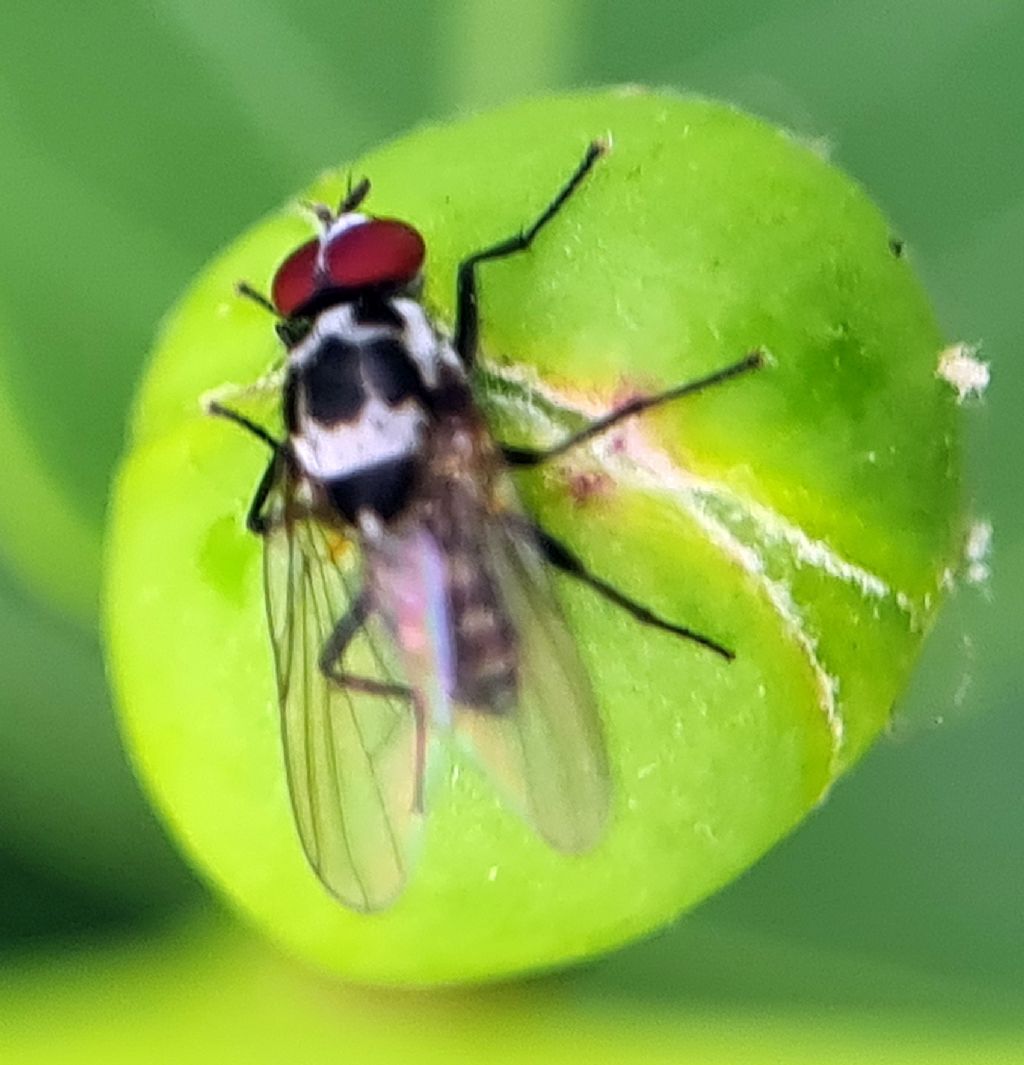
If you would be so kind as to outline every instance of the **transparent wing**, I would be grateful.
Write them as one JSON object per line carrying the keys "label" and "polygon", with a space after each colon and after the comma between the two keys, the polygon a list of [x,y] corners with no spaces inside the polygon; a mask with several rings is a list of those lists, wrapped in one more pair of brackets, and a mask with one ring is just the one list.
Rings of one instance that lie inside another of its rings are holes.
{"label": "transparent wing", "polygon": [[[363,912],[381,909],[393,902],[405,883],[421,816],[413,808],[418,789],[414,723],[407,697],[356,692],[326,677],[318,662],[323,649],[341,619],[355,608],[361,580],[354,547],[307,515],[295,501],[293,480],[285,469],[267,505],[271,523],[265,542],[265,584],[269,623],[276,661],[285,763],[295,819],[308,860],[326,887],[345,905]],[[371,619],[357,634],[342,656],[345,671],[392,685],[401,683],[384,635]]]}
{"label": "transparent wing", "polygon": [[572,853],[587,851],[600,840],[606,824],[610,801],[610,781],[600,721],[589,680],[555,598],[549,572],[527,522],[515,515],[478,514],[476,521],[464,514],[463,532],[477,537],[483,559],[494,577],[517,638],[517,691],[513,705],[479,708],[461,707],[456,709],[456,729],[498,785],[546,841],[559,850]]}
{"label": "transparent wing", "polygon": [[281,396],[286,374],[285,362],[279,356],[268,364],[267,370],[256,380],[241,384],[226,382],[205,392],[200,398],[200,406],[206,411],[214,404],[228,407],[246,416],[278,437],[283,435],[283,424]]}

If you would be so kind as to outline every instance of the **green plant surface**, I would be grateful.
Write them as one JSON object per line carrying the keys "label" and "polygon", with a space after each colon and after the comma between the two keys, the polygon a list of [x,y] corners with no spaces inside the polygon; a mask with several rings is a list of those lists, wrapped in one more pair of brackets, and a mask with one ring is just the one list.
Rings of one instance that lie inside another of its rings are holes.
{"label": "green plant surface", "polygon": [[[795,972],[826,977],[834,994],[828,1017],[799,1004],[710,1003],[695,999],[684,1011],[661,1002],[644,1007],[587,1004],[563,981],[545,981],[473,994],[390,994],[340,987],[290,965],[235,929],[207,919],[173,927],[133,942],[73,953],[70,960],[43,955],[18,961],[0,976],[0,991],[8,1011],[1,1044],[9,1061],[32,1065],[72,1060],[81,1065],[168,1060],[168,1047],[178,1061],[318,1064],[326,1060],[427,1063],[466,1059],[499,1063],[584,1061],[601,1063],[698,1061],[712,1065],[766,1065],[780,1061],[811,1065],[826,1061],[844,1065],[1010,1065],[1024,1060],[1018,1037],[1005,1024],[1005,1016],[983,1006],[972,1025],[919,1004],[938,1001],[977,1005],[968,987],[913,977],[895,967],[868,967],[811,950],[734,940],[711,929],[687,945],[697,968],[717,970],[721,981],[751,987]],[[867,987],[893,1003],[912,994],[919,1005],[881,1013],[862,999]]]}
{"label": "green plant surface", "polygon": [[[424,984],[489,979],[589,956],[662,925],[746,868],[815,806],[887,721],[960,555],[962,539],[955,393],[935,373],[943,340],[907,263],[890,251],[888,223],[853,183],[800,141],[719,104],[636,91],[583,94],[537,101],[411,135],[359,161],[352,171],[373,178],[372,211],[412,219],[429,243],[427,303],[450,324],[455,263],[468,251],[514,232],[539,212],[594,135],[610,135],[614,150],[528,255],[485,268],[482,401],[498,433],[544,442],[625,396],[700,376],[758,348],[771,353],[765,370],[667,409],[519,484],[528,506],[597,570],[662,613],[715,636],[737,652],[734,664],[641,628],[576,586],[560,588],[602,705],[616,795],[608,839],[592,854],[572,860],[545,848],[470,768],[458,765],[434,798],[421,862],[399,904],[372,919],[346,911],[324,893],[302,857],[285,794],[257,545],[243,530],[243,514],[266,457],[251,439],[199,414],[199,397],[212,387],[255,381],[278,355],[266,314],[230,294],[239,277],[263,287],[286,252],[310,233],[310,223],[294,205],[244,235],[199,278],[167,322],[137,403],[129,448],[116,485],[106,579],[106,625],[131,752],[159,807],[192,859],[241,910],[291,950],[326,968],[369,982]],[[349,170],[325,175],[303,198],[337,200]]]}

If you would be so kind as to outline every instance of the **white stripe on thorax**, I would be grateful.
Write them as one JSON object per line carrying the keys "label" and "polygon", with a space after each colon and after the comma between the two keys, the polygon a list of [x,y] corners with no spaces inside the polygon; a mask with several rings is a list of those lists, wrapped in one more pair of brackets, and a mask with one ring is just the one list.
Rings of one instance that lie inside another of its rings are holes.
{"label": "white stripe on thorax", "polygon": [[397,408],[391,408],[377,398],[370,398],[365,403],[357,420],[327,427],[303,418],[303,431],[292,436],[292,446],[300,467],[311,476],[323,480],[341,477],[385,461],[414,456],[419,449],[426,418],[422,408],[412,400]]}

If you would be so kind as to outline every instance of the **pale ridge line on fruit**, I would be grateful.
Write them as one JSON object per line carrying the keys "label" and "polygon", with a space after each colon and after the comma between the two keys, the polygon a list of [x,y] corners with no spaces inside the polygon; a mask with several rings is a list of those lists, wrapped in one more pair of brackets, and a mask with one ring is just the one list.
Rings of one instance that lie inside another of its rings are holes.
{"label": "pale ridge line on fruit", "polygon": [[[764,558],[753,546],[743,543],[728,527],[699,505],[699,493],[665,491],[661,483],[642,477],[638,485],[649,492],[666,496],[682,505],[707,534],[710,540],[759,583],[767,599],[783,623],[790,636],[803,652],[814,676],[817,688],[817,701],[827,722],[831,736],[830,778],[837,776],[839,756],[843,746],[845,726],[839,700],[839,679],[827,670],[818,654],[818,640],[810,633],[806,617],[796,604],[785,582],[768,576]],[[628,472],[628,464],[619,456],[614,456],[609,466]]]}
{"label": "pale ridge line on fruit", "polygon": [[[812,538],[767,506],[745,499],[730,488],[678,468],[663,450],[652,445],[639,425],[625,427],[609,438],[597,438],[586,447],[609,473],[649,493],[665,496],[686,511],[708,535],[710,540],[757,581],[790,636],[802,650],[817,684],[817,701],[830,730],[832,751],[830,777],[838,775],[844,740],[844,722],[839,696],[840,680],[828,671],[818,653],[818,641],[785,581],[768,576],[768,564],[758,548],[781,542],[791,549],[794,561],[855,587],[864,597],[889,600],[915,625],[918,612],[911,596],[888,585],[880,576],[845,559],[824,542]],[[489,366],[485,374],[509,389],[488,391],[490,403],[514,411],[520,424],[530,424],[543,440],[554,440],[565,427],[559,424],[555,411],[583,419],[599,416],[607,407],[568,397],[540,381],[533,371]],[[746,543],[706,506],[708,500],[727,505],[753,524],[756,545]]]}
{"label": "pale ridge line on fruit", "polygon": [[[701,490],[708,494],[712,489],[711,484],[673,468],[668,478],[662,466],[669,461],[667,456],[646,444],[637,450],[635,439],[631,446],[619,452],[609,441],[598,438],[586,446],[592,456],[597,457],[608,471],[619,475],[619,480],[629,482],[647,492],[665,496],[685,510],[705,531],[713,543],[757,581],[791,638],[802,651],[814,676],[817,689],[817,702],[829,730],[831,751],[829,778],[821,798],[840,769],[840,757],[843,746],[844,724],[838,698],[839,680],[827,670],[817,654],[817,640],[808,630],[806,619],[793,600],[785,583],[767,576],[765,559],[753,547],[740,541],[729,528],[708,512],[701,502]],[[495,405],[506,405],[515,410],[521,423],[531,416],[536,426],[538,416],[547,422],[547,429],[553,438],[561,427],[528,396],[524,399],[506,394],[490,396]],[[647,463],[639,461],[639,450],[643,450]],[[653,456],[658,456],[661,462],[650,464]]]}
{"label": "pale ridge line on fruit", "polygon": [[[890,600],[916,623],[917,609],[911,594],[892,587],[878,575],[843,557],[824,541],[813,538],[782,515],[761,503],[743,497],[727,486],[700,477],[676,467],[668,456],[639,437],[639,429],[628,425],[617,430],[618,440],[628,433],[631,438],[625,450],[635,459],[641,451],[658,464],[652,471],[673,478],[677,491],[688,496],[704,494],[720,502],[734,507],[757,526],[766,543],[784,542],[793,549],[797,560],[855,587],[867,597]],[[564,429],[549,412],[551,408],[584,421],[607,413],[608,404],[600,401],[590,402],[580,396],[569,396],[542,381],[534,371],[519,367],[487,365],[486,374],[505,384],[523,390],[523,396],[488,394],[488,399],[498,404],[514,405],[517,410],[545,421],[544,429],[553,442]],[[600,446],[606,459],[612,458],[605,443]],[[591,449],[592,454],[600,453],[596,443]],[[544,401],[544,406],[535,402],[538,397]]]}
{"label": "pale ridge line on fruit", "polygon": [[818,653],[818,642],[785,582],[769,576],[766,560],[753,544],[745,543],[703,504],[703,497],[713,492],[712,484],[675,468],[668,456],[642,439],[639,431],[634,429],[625,448],[619,450],[613,440],[597,440],[590,453],[601,462],[604,468],[618,479],[651,494],[665,497],[681,507],[706,533],[710,541],[757,582],[791,638],[802,651],[814,676],[817,689],[817,701],[830,731],[832,753],[829,777],[837,775],[844,736],[844,722],[838,697],[840,680],[827,670]]}
{"label": "pale ridge line on fruit", "polygon": [[212,407],[226,403],[230,404],[256,396],[270,395],[277,397],[282,391],[286,377],[286,366],[281,362],[252,382],[245,384],[226,382],[205,391],[199,396],[199,407],[204,415],[210,415]]}

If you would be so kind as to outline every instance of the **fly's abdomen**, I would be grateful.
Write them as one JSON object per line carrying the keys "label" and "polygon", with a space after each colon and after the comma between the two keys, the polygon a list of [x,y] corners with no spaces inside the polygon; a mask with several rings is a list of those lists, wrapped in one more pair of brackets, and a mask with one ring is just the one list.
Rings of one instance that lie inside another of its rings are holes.
{"label": "fly's abdomen", "polygon": [[452,637],[454,648],[454,701],[482,711],[503,712],[514,703],[517,687],[518,648],[515,631],[504,610],[494,582],[478,560],[468,555],[457,555],[449,559],[450,602]]}

